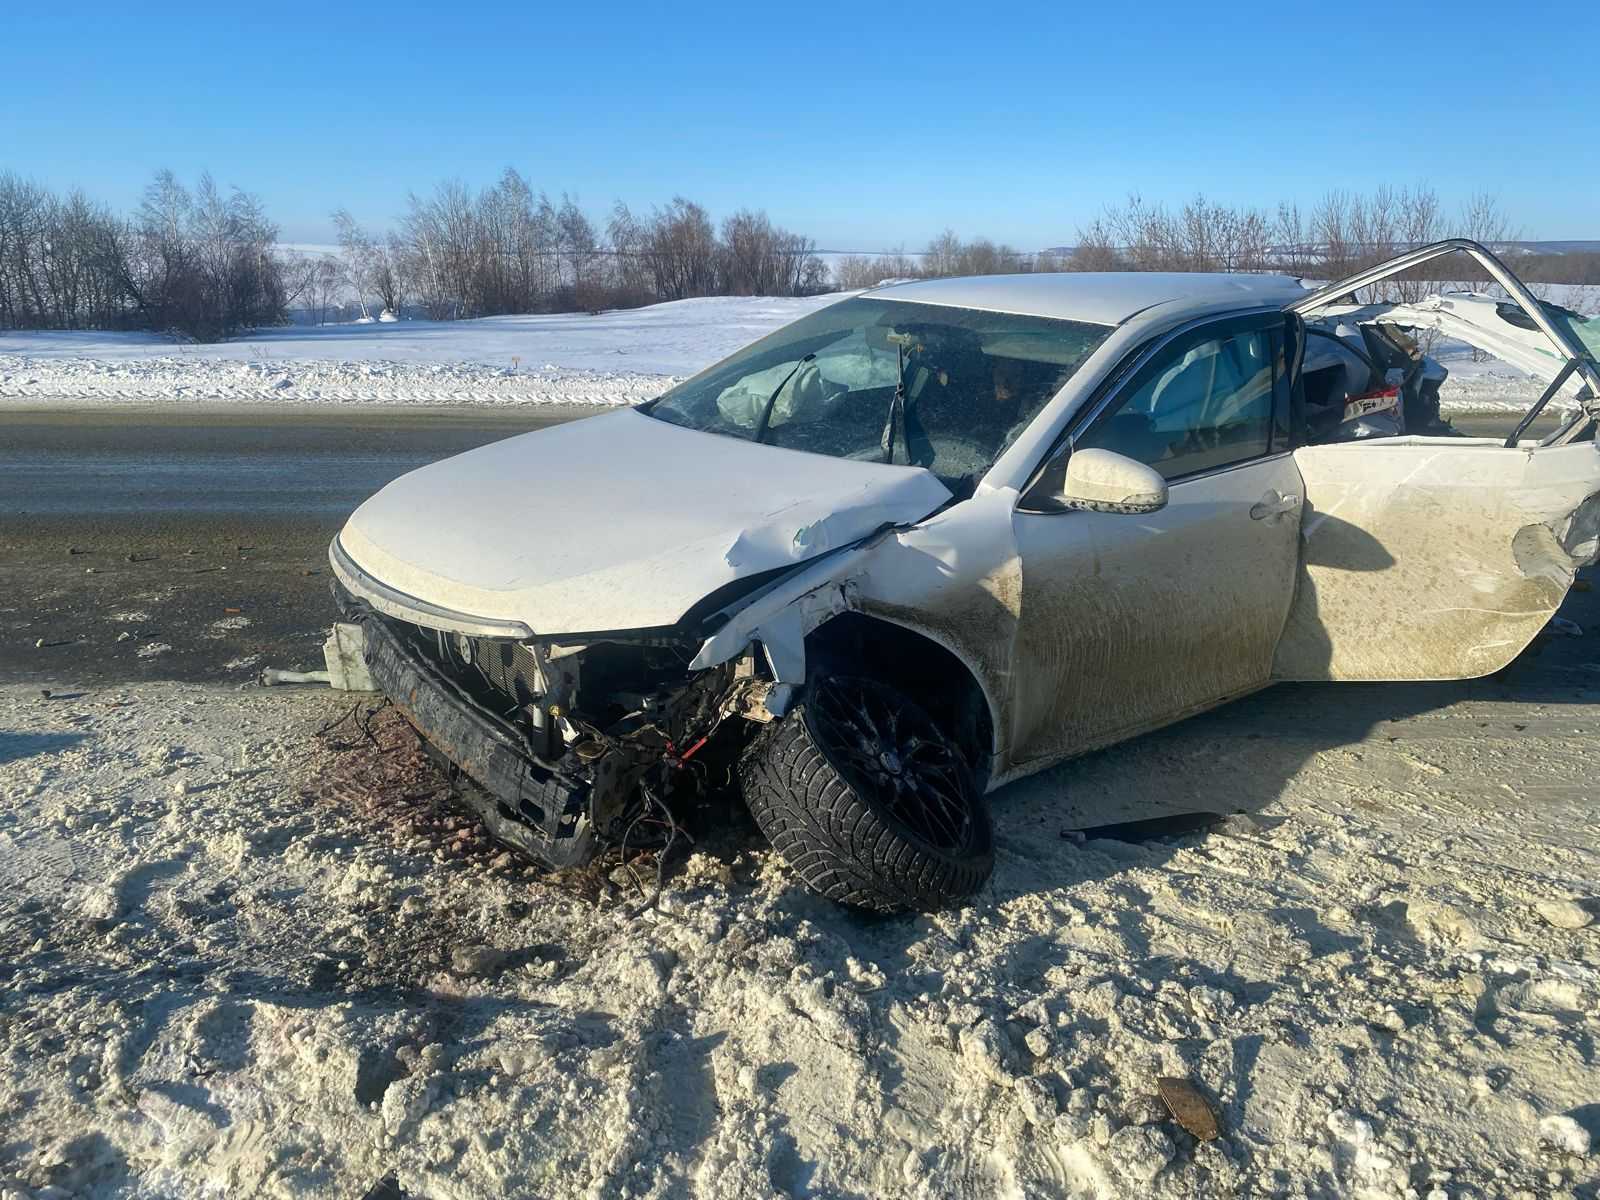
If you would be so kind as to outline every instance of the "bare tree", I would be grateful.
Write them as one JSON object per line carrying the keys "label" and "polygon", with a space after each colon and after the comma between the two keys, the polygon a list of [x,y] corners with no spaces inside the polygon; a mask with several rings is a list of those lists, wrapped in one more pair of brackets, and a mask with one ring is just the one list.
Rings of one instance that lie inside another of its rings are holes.
{"label": "bare tree", "polygon": [[667,299],[676,299],[711,294],[715,290],[718,247],[710,219],[704,208],[678,195],[666,209],[655,211],[645,241],[645,255],[653,276],[657,295]]}
{"label": "bare tree", "polygon": [[[510,167],[492,185],[475,190],[456,180],[441,183],[425,196],[411,194],[397,228],[381,234],[364,229],[342,208],[333,214],[341,255],[330,261],[283,251],[258,199],[202,175],[191,190],[169,171],[156,173],[132,217],[122,219],[79,193],[58,194],[0,172],[0,326],[143,327],[213,338],[283,319],[290,302],[305,305],[317,320],[329,320],[348,286],[365,315],[369,299],[398,314],[411,299],[433,318],[607,307],[714,294],[802,295],[829,286],[830,273],[809,237],[775,226],[765,212],[742,208],[715,225],[705,208],[680,195],[643,218],[617,202],[601,230],[568,192],[555,201]],[[909,277],[1059,270],[1288,271],[1308,277],[1333,278],[1450,231],[1502,246],[1515,236],[1493,196],[1473,195],[1450,220],[1431,187],[1385,187],[1368,192],[1330,191],[1306,212],[1294,203],[1267,209],[1218,203],[1200,194],[1172,209],[1134,194],[1081,228],[1072,251],[1029,254],[982,236],[966,240],[947,228],[920,254],[846,255],[832,266],[831,285],[858,289]],[[1523,258],[1530,283],[1560,273],[1565,281],[1600,283],[1600,256],[1564,255],[1559,260]],[[1385,293],[1406,300],[1437,284],[1451,267],[1431,264],[1385,286]],[[1457,277],[1484,284],[1476,269],[1456,263]]]}
{"label": "bare tree", "polygon": [[849,255],[840,257],[833,265],[831,278],[835,286],[841,290],[860,290],[875,286],[882,278],[874,269],[875,259],[864,255]]}
{"label": "bare tree", "polygon": [[922,261],[923,273],[933,277],[941,277],[959,274],[962,244],[960,239],[953,230],[948,228],[929,242]]}
{"label": "bare tree", "polygon": [[559,249],[566,262],[569,274],[572,302],[575,306],[596,313],[606,307],[604,282],[600,268],[600,247],[595,228],[573,198],[563,193],[562,203],[555,216]]}
{"label": "bare tree", "polygon": [[346,210],[339,209],[333,215],[348,280],[354,285],[363,315],[367,315],[366,298],[371,295],[377,299],[383,310],[398,317],[404,303],[404,281],[401,265],[402,254],[398,240],[392,237],[387,240],[371,235],[360,227]]}
{"label": "bare tree", "polygon": [[847,255],[836,260],[832,267],[831,282],[834,287],[843,290],[856,290],[874,287],[883,283],[917,277],[922,271],[900,248],[890,253],[873,257],[862,255]]}
{"label": "bare tree", "polygon": [[278,270],[284,289],[284,302],[286,307],[302,306],[309,308],[311,303],[309,298],[314,287],[319,269],[319,258],[291,250],[280,250],[276,255]]}
{"label": "bare tree", "polygon": [[[1464,237],[1478,242],[1494,250],[1503,251],[1520,236],[1501,209],[1497,197],[1487,192],[1478,192],[1468,197],[1454,222],[1451,236]],[[1497,292],[1502,290],[1493,285],[1486,271],[1474,260],[1464,258],[1458,272],[1463,280],[1480,283]]]}
{"label": "bare tree", "polygon": [[1077,243],[1066,263],[1067,268],[1074,271],[1110,271],[1123,269],[1124,261],[1119,251],[1117,238],[1110,223],[1102,216],[1077,231]]}
{"label": "bare tree", "polygon": [[1290,274],[1303,277],[1311,273],[1317,260],[1316,249],[1298,203],[1280,203],[1270,232],[1274,243],[1271,252],[1272,265]]}
{"label": "bare tree", "polygon": [[314,260],[306,295],[308,312],[312,318],[312,324],[327,324],[330,309],[334,307],[347,282],[345,265],[337,257],[325,253]]}
{"label": "bare tree", "polygon": [[286,321],[283,283],[274,249],[278,232],[255,197],[236,188],[225,196],[207,174],[192,195],[169,170],[157,173],[135,215],[130,238],[123,242],[129,256],[122,269],[124,284],[146,323],[157,329],[175,329],[204,340],[215,340],[251,327]]}
{"label": "bare tree", "polygon": [[619,304],[643,304],[654,298],[652,275],[647,256],[648,230],[623,202],[619,201],[614,205],[607,227],[607,234],[615,259],[614,285]]}
{"label": "bare tree", "polygon": [[720,281],[722,290],[734,295],[797,295],[815,285],[825,272],[819,261],[814,262],[814,244],[809,239],[774,226],[765,213],[743,210],[724,220],[722,224]]}

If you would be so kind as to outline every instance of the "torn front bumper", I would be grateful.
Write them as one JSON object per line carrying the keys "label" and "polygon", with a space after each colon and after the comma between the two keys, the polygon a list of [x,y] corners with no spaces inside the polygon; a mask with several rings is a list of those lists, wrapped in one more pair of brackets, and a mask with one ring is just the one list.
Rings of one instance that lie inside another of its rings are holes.
{"label": "torn front bumper", "polygon": [[365,630],[365,661],[376,685],[431,746],[485,791],[467,789],[462,797],[484,823],[492,837],[557,868],[576,866],[591,860],[600,848],[592,806],[593,781],[540,763],[517,730],[482,708],[390,628],[386,621],[370,613],[360,618]]}

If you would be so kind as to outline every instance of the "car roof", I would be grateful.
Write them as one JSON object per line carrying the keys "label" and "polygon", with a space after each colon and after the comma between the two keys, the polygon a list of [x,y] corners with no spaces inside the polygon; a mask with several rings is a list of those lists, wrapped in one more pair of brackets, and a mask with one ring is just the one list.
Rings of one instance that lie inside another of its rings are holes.
{"label": "car roof", "polygon": [[1037,273],[944,278],[887,285],[864,293],[867,298],[951,306],[1113,325],[1156,305],[1177,302],[1180,307],[1167,309],[1166,315],[1180,316],[1184,310],[1214,311],[1220,302],[1234,301],[1241,307],[1288,303],[1310,293],[1295,279],[1285,275],[1225,273],[1109,272],[1041,272]]}

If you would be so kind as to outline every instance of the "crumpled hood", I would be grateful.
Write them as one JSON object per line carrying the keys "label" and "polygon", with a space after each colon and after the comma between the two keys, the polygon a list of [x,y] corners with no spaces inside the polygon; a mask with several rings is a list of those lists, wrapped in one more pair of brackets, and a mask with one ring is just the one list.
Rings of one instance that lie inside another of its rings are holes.
{"label": "crumpled hood", "polygon": [[629,409],[521,435],[425,466],[392,482],[354,512],[338,538],[343,551],[358,569],[387,587],[433,606],[486,619],[524,623],[539,636],[669,626],[709,593],[741,578],[801,562],[864,537],[884,525],[915,522],[950,500],[949,490],[925,469],[836,459],[683,429]]}

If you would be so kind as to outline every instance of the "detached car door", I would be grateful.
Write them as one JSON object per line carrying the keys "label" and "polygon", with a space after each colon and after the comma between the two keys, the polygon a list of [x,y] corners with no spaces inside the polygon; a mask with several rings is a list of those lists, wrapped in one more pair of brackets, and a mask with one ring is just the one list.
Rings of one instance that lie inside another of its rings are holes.
{"label": "detached car door", "polygon": [[[1595,560],[1600,534],[1600,450],[1594,442],[1594,396],[1600,393],[1600,368],[1585,343],[1539,302],[1488,250],[1469,242],[1454,241],[1425,247],[1328,287],[1292,307],[1305,317],[1339,311],[1342,319],[1436,329],[1513,363],[1548,383],[1544,395],[1510,438],[1400,437],[1301,447],[1293,453],[1305,486],[1300,572],[1293,605],[1272,669],[1283,680],[1433,680],[1479,677],[1505,667],[1546,624],[1566,595],[1578,567]],[[1356,305],[1354,294],[1418,264],[1459,250],[1472,256],[1512,300]],[[1572,415],[1543,443],[1525,444],[1520,437],[1534,415],[1563,390],[1574,394]]]}
{"label": "detached car door", "polygon": [[[1202,321],[1159,338],[1122,368],[1120,384],[1091,404],[1027,491],[1013,521],[1023,567],[1014,659],[1012,761],[1020,766],[1069,755],[1131,735],[1265,685],[1290,603],[1296,574],[1301,483],[1288,440],[1289,380],[1299,322],[1275,311]],[[1155,467],[1168,480],[1169,502],[1158,512],[1140,515],[1066,510],[1052,503],[1071,453],[1086,446],[1110,450]]]}

